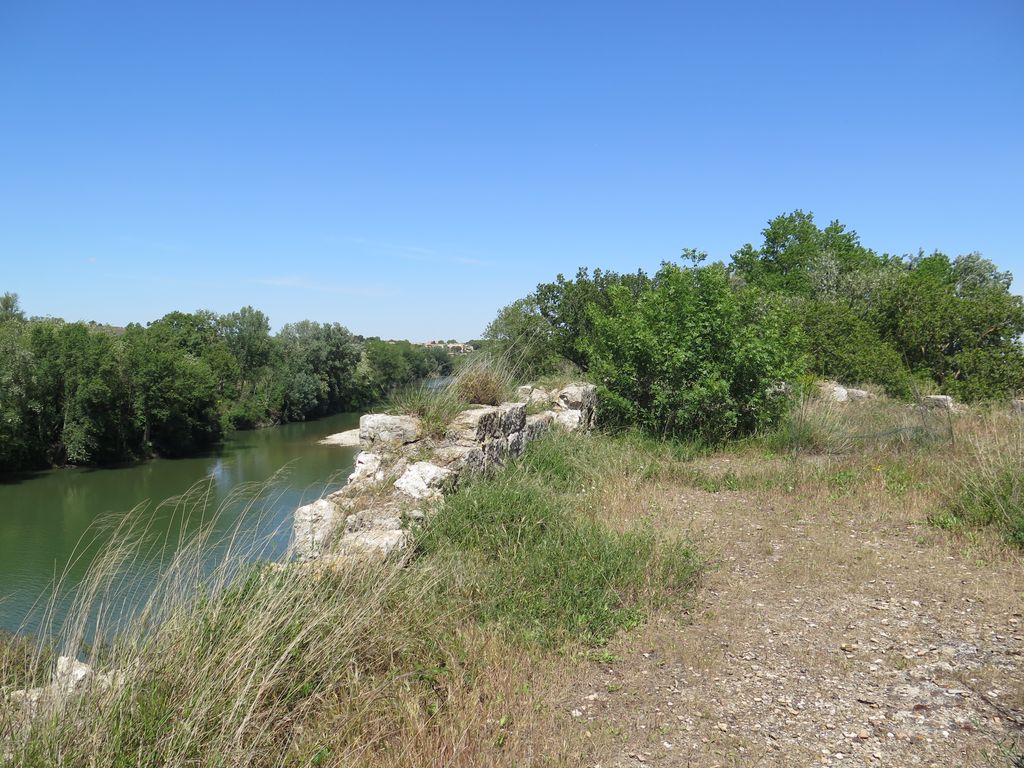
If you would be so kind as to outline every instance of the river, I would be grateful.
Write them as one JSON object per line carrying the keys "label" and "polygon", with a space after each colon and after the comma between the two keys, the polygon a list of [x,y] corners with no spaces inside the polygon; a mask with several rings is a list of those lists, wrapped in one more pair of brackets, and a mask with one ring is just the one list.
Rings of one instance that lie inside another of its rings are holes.
{"label": "river", "polygon": [[[109,535],[96,524],[113,525],[138,506],[144,504],[151,537],[174,543],[200,526],[200,514],[183,520],[182,509],[160,503],[182,494],[199,483],[208,490],[207,514],[224,503],[224,510],[215,523],[218,530],[233,530],[236,525],[245,535],[265,537],[264,556],[281,555],[288,545],[292,512],[298,506],[340,487],[350,472],[357,449],[318,444],[319,438],[358,426],[358,414],[340,414],[322,419],[260,430],[232,433],[221,448],[207,455],[181,459],[158,459],[122,468],[52,470],[15,479],[0,480],[0,630],[38,632],[42,627],[42,606],[55,581],[78,551],[85,554],[68,569],[65,587],[74,587],[85,575],[92,555]],[[120,574],[125,582],[146,582],[167,556],[167,546],[161,551],[147,549]],[[257,507],[225,502],[234,490],[248,483],[264,483],[284,468],[284,472]],[[59,626],[70,607],[70,592],[62,588],[47,626]],[[100,541],[90,547],[83,544],[98,536]]]}

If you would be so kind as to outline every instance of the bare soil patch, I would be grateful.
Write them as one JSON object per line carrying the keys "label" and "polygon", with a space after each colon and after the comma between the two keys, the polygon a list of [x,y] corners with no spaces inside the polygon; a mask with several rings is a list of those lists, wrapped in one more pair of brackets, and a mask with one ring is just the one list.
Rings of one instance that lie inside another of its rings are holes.
{"label": "bare soil patch", "polygon": [[698,460],[631,490],[606,510],[614,523],[645,515],[668,532],[692,536],[711,560],[691,613],[658,615],[644,628],[618,637],[563,697],[567,718],[585,740],[592,740],[601,766],[1013,766],[1024,735],[1024,573],[1019,556],[990,539],[963,540],[923,522],[940,489],[932,481],[889,483],[885,468],[865,459],[784,459],[737,455]]}

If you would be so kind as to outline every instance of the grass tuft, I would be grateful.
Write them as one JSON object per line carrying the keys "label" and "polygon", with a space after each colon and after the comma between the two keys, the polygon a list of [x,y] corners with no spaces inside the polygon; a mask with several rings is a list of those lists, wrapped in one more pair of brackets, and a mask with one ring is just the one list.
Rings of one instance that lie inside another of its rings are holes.
{"label": "grass tuft", "polygon": [[1001,533],[1008,543],[1024,549],[1024,425],[1018,417],[1000,429],[994,429],[983,435],[972,435],[965,449],[966,454],[953,468],[956,490],[944,509],[931,517],[931,521],[940,527],[952,528],[965,527],[993,527]]}

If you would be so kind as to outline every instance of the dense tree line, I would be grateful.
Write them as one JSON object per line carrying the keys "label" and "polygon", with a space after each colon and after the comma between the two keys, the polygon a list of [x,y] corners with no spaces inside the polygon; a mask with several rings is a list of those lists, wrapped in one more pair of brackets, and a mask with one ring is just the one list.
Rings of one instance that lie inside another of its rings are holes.
{"label": "dense tree line", "polygon": [[896,256],[879,254],[863,246],[857,234],[836,221],[819,229],[811,214],[797,211],[770,220],[759,246],[747,244],[734,253],[729,264],[703,265],[704,253],[684,250],[685,266],[667,262],[655,275],[580,270],[573,280],[562,276],[502,310],[486,331],[488,341],[532,377],[551,371],[568,361],[591,376],[602,387],[606,414],[612,422],[637,423],[666,434],[698,434],[714,439],[751,431],[774,418],[785,405],[778,385],[805,377],[829,377],[848,384],[876,384],[896,397],[908,398],[919,392],[942,391],[968,401],[1006,397],[1024,390],[1024,300],[1009,291],[1012,277],[976,253],[951,258],[941,253]]}
{"label": "dense tree line", "polygon": [[224,316],[205,311],[191,313],[173,312],[145,326],[134,324],[122,329],[50,318],[26,318],[13,294],[0,296],[0,472],[68,464],[106,464],[148,457],[185,455],[217,443],[225,431],[307,419],[367,406],[390,390],[429,375],[448,373],[451,363],[445,350],[357,337],[340,325],[305,321],[286,325],[275,335],[265,314],[248,306]]}

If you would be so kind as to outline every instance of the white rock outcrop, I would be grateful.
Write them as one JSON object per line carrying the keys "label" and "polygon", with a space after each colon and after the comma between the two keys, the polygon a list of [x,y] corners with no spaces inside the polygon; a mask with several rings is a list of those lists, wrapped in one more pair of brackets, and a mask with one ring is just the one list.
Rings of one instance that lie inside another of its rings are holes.
{"label": "white rock outcrop", "polygon": [[329,499],[320,499],[312,503],[302,506],[295,510],[293,518],[293,545],[296,556],[302,560],[315,559],[324,553],[329,546],[332,534],[340,521],[338,507]]}
{"label": "white rock outcrop", "polygon": [[364,449],[369,450],[378,447],[398,447],[418,441],[421,436],[421,428],[419,420],[415,417],[404,415],[374,414],[366,414],[360,418],[359,434],[360,444]]}
{"label": "white rock outcrop", "polygon": [[5,697],[8,703],[29,713],[33,712],[45,704],[62,702],[81,693],[90,687],[105,691],[122,686],[126,680],[124,674],[117,670],[102,672],[96,672],[90,665],[69,656],[60,656],[57,660],[50,684],[46,686],[14,691]]}
{"label": "white rock outcrop", "polygon": [[556,394],[543,388],[535,387],[531,385],[517,387],[517,398],[521,401],[530,404],[536,403],[549,404],[553,403]]}
{"label": "white rock outcrop", "polygon": [[407,530],[365,530],[345,535],[339,542],[337,555],[346,558],[352,557],[361,558],[385,558],[405,548],[410,537]]}
{"label": "white rock outcrop", "polygon": [[[460,476],[488,471],[523,453],[527,444],[555,425],[571,430],[589,428],[595,424],[598,392],[593,385],[571,385],[555,393],[531,387],[519,389],[523,401],[492,406],[476,406],[458,414],[440,436],[424,434],[418,418],[370,413],[360,419],[359,439],[363,449],[357,456],[347,486],[327,498],[299,508],[293,517],[294,553],[302,561],[322,559],[329,566],[338,565],[348,557],[386,557],[403,548],[409,542],[408,524],[421,524],[427,510],[453,488]],[[550,403],[551,409],[539,414],[527,415],[527,401]]]}
{"label": "white rock outcrop", "polygon": [[835,382],[830,382],[826,381],[821,383],[820,387],[823,398],[834,402],[848,402],[850,398],[848,389],[845,387]]}
{"label": "white rock outcrop", "polygon": [[318,441],[319,444],[328,445],[333,445],[341,447],[357,447],[361,446],[360,428],[353,429],[329,435]]}
{"label": "white rock outcrop", "polygon": [[411,465],[399,479],[394,484],[395,489],[410,498],[420,500],[440,497],[446,484],[453,478],[453,472],[449,469],[441,467],[429,462],[418,462]]}
{"label": "white rock outcrop", "polygon": [[53,679],[53,686],[62,694],[69,695],[79,692],[90,684],[94,674],[93,670],[89,665],[68,656],[60,656],[57,661]]}
{"label": "white rock outcrop", "polygon": [[384,480],[384,474],[381,469],[382,459],[380,455],[366,451],[361,451],[356,457],[353,472],[349,475],[348,480],[349,484],[355,484],[363,481],[380,482]]}
{"label": "white rock outcrop", "polygon": [[501,415],[497,406],[480,406],[462,412],[452,421],[446,432],[446,438],[458,444],[476,444],[501,435]]}
{"label": "white rock outcrop", "polygon": [[574,431],[585,425],[584,417],[581,411],[575,410],[567,410],[553,413],[553,423],[558,425],[569,431]]}

